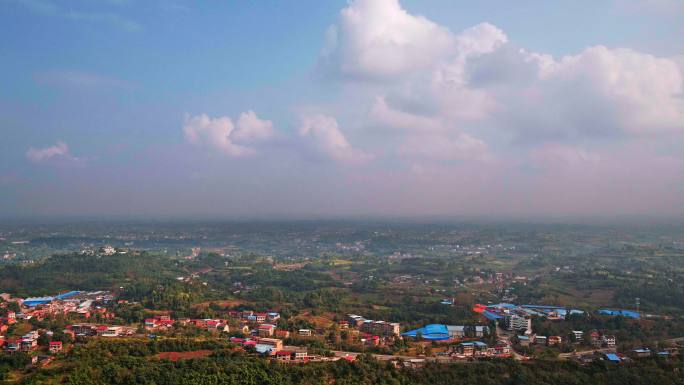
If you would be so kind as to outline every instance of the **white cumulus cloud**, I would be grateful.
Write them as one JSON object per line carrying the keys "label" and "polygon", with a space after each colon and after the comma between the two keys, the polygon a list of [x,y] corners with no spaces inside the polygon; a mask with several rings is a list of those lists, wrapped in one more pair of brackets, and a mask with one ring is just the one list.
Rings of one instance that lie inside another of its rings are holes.
{"label": "white cumulus cloud", "polygon": [[237,129],[233,134],[235,141],[247,141],[264,140],[272,138],[275,134],[272,121],[260,119],[253,110],[241,113],[237,123]]}
{"label": "white cumulus cloud", "polygon": [[309,141],[312,146],[320,153],[336,161],[349,164],[359,164],[371,160],[372,156],[359,149],[352,147],[344,135],[341,131],[335,118],[325,115],[319,114],[303,117],[299,130],[300,135]]}
{"label": "white cumulus cloud", "polygon": [[336,71],[353,78],[382,78],[400,75],[419,69],[430,67],[457,43],[449,30],[421,16],[411,15],[400,6],[398,0],[355,0],[340,12],[338,24],[329,28],[326,45],[322,51],[323,60]]}
{"label": "white cumulus cloud", "polygon": [[237,129],[229,117],[211,118],[205,114],[194,116],[186,116],[183,128],[186,140],[194,145],[219,151],[230,156],[241,157],[255,154],[256,150],[253,145],[256,142],[265,140],[275,136],[272,122],[268,120],[261,120],[252,110],[241,114],[238,120]]}

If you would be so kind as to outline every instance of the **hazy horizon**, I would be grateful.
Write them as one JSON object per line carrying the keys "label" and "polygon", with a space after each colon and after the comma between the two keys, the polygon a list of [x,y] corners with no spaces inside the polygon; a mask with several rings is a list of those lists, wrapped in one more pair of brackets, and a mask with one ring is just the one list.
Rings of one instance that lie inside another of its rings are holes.
{"label": "hazy horizon", "polygon": [[108,215],[74,216],[12,216],[0,217],[3,225],[13,226],[22,225],[82,225],[91,223],[101,225],[121,225],[125,224],[144,225],[184,225],[257,224],[273,225],[304,224],[354,224],[358,225],[371,224],[379,225],[478,226],[502,226],[506,225],[517,226],[577,226],[622,227],[654,227],[662,226],[677,227],[684,226],[684,217],[678,216],[665,217],[657,216],[626,215],[622,216],[519,216],[399,216],[275,216],[271,215],[234,217],[222,216],[119,216]]}
{"label": "hazy horizon", "polygon": [[184,1],[86,0],[0,0],[0,30],[7,38],[0,49],[0,218],[15,220],[95,219],[174,220],[352,219],[577,222],[684,221],[684,23],[684,2],[673,0],[630,0],[541,2],[412,0],[363,0],[231,2],[208,5]]}

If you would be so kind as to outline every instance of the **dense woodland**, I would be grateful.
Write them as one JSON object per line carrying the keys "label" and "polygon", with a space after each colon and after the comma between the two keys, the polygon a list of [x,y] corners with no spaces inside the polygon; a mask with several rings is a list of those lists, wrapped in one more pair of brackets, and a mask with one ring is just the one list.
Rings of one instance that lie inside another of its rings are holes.
{"label": "dense woodland", "polygon": [[97,343],[80,348],[60,367],[33,374],[24,380],[24,384],[41,384],[57,381],[70,385],[113,384],[183,385],[202,384],[278,385],[297,384],[313,385],[342,384],[394,385],[405,384],[455,385],[462,384],[485,385],[492,384],[521,385],[552,384],[556,385],[603,384],[625,385],[684,384],[684,361],[651,359],[643,360],[624,365],[597,362],[588,366],[581,366],[572,362],[543,361],[532,363],[521,363],[511,360],[447,364],[431,364],[421,369],[397,369],[391,364],[377,361],[369,356],[361,356],[354,364],[343,361],[305,365],[292,365],[273,363],[263,359],[254,359],[228,349],[216,349],[211,357],[173,362],[154,358],[155,353],[169,349],[178,350],[197,348],[180,342],[177,346],[147,346]]}

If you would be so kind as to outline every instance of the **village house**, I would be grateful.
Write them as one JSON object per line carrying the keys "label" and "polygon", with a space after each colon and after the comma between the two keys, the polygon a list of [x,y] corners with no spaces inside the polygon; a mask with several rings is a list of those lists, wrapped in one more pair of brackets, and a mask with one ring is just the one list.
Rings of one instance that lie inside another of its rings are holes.
{"label": "village house", "polygon": [[485,343],[478,341],[474,341],[470,342],[464,342],[459,344],[456,348],[456,352],[458,356],[466,357],[485,356],[487,350],[487,346]]}
{"label": "village house", "polygon": [[11,338],[13,339],[8,339],[6,343],[5,348],[7,351],[12,352],[20,351],[21,349],[21,344],[22,340],[18,338]]}
{"label": "village house", "polygon": [[277,312],[268,312],[267,320],[270,322],[275,322],[279,320],[280,318],[280,314]]}
{"label": "village house", "polygon": [[255,313],[254,318],[257,323],[261,323],[265,322],[268,316],[268,313]]}
{"label": "village house", "polygon": [[279,361],[296,362],[306,362],[308,359],[308,352],[304,349],[298,349],[294,350],[285,350],[276,352],[275,359]]}
{"label": "village house", "polygon": [[636,358],[640,358],[649,357],[651,356],[651,350],[647,348],[637,348],[639,349],[634,349],[631,351],[631,355]]}
{"label": "village house", "polygon": [[[229,332],[230,330],[229,324],[226,320],[218,319],[204,319],[206,320],[201,320],[204,328],[205,328],[209,331],[223,332]],[[191,321],[196,321],[195,319]]]}
{"label": "village house", "polygon": [[584,340],[583,339],[583,333],[585,332],[577,330],[573,330],[572,333],[576,342]]}
{"label": "village house", "polygon": [[353,314],[347,314],[349,326],[355,327],[359,327],[364,323],[365,319],[361,316]]}
{"label": "village house", "polygon": [[511,355],[511,349],[509,345],[505,344],[497,344],[494,348],[495,354],[501,357],[506,357]]}
{"label": "village house", "polygon": [[278,339],[270,338],[256,338],[255,341],[257,345],[266,345],[270,347],[270,351],[271,353],[275,353],[278,351],[282,350],[283,346],[282,344],[282,340]]}
{"label": "village house", "polygon": [[276,352],[275,356],[276,360],[281,361],[291,361],[294,354],[294,353],[295,352],[287,350],[289,351],[280,351]]}
{"label": "village house", "polygon": [[62,349],[63,348],[62,343],[61,341],[51,341],[49,344],[49,349],[50,353],[54,354],[59,353]]}
{"label": "village house", "polygon": [[518,341],[521,346],[529,346],[529,345],[531,342],[530,336],[520,335],[518,336],[517,337]]}
{"label": "village house", "polygon": [[262,324],[257,327],[259,337],[270,337],[274,335],[275,327],[276,329],[275,325],[267,324]]}
{"label": "village house", "polygon": [[0,322],[8,325],[12,325],[12,324],[16,323],[16,313],[11,311],[7,313],[6,317],[4,317],[0,318]]}
{"label": "village house", "polygon": [[560,336],[549,336],[548,339],[548,345],[550,346],[557,345],[562,343],[562,337]]}
{"label": "village house", "polygon": [[149,330],[153,330],[159,328],[169,328],[173,326],[174,321],[167,315],[158,315],[152,318],[145,319],[144,323],[144,327]]}
{"label": "village house", "polygon": [[103,337],[117,337],[125,334],[125,328],[122,326],[106,326],[103,328],[98,328],[98,335],[102,336]]}
{"label": "village house", "polygon": [[308,337],[312,336],[312,331],[309,329],[299,329],[298,334],[300,336],[304,337]]}
{"label": "village house", "polygon": [[26,351],[30,351],[34,350],[38,347],[37,340],[38,339],[32,338],[25,338],[25,337],[21,339],[21,350]]}
{"label": "village house", "polygon": [[250,310],[239,311],[232,310],[228,312],[228,316],[232,319],[246,321],[254,323],[275,322],[280,319],[280,314],[277,312],[255,312]]}

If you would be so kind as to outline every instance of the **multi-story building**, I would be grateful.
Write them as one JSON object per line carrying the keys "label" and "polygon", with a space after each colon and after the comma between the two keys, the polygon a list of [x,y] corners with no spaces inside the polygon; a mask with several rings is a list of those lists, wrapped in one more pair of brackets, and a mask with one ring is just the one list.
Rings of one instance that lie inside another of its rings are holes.
{"label": "multi-story building", "polygon": [[602,339],[603,344],[608,347],[615,347],[616,345],[616,337],[612,335],[604,335]]}
{"label": "multi-story building", "polygon": [[447,330],[449,335],[449,338],[456,338],[456,339],[465,337],[465,326],[460,325],[446,325]]}
{"label": "multi-story building", "polygon": [[527,335],[532,332],[531,318],[526,316],[522,316],[517,314],[512,314],[506,317],[506,325],[509,330],[518,331],[525,331]]}
{"label": "multi-story building", "polygon": [[283,347],[282,340],[278,339],[270,338],[257,338],[256,340],[257,344],[264,345],[268,345],[272,347],[271,351],[274,353],[278,351],[282,350]]}
{"label": "multi-story building", "polygon": [[359,315],[351,314],[347,314],[349,326],[354,327],[360,327],[366,320],[365,318]]}
{"label": "multi-story building", "polygon": [[377,335],[388,336],[398,336],[400,333],[400,324],[392,322],[381,321],[365,320],[359,328],[363,332]]}
{"label": "multi-story building", "polygon": [[[488,326],[476,325],[475,328],[475,337],[480,338],[484,337],[485,335],[489,333],[489,328]],[[531,325],[530,328],[531,330]]]}

